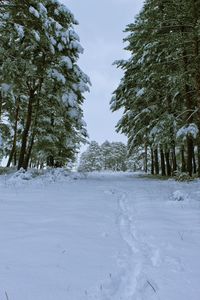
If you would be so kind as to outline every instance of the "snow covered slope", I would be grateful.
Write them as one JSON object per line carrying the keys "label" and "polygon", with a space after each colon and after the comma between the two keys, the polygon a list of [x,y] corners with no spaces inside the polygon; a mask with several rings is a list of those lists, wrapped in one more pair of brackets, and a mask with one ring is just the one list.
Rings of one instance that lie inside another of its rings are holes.
{"label": "snow covered slope", "polygon": [[77,174],[73,176],[60,173],[43,176],[33,179],[29,176],[8,177],[0,176],[0,242],[0,299],[19,300],[123,300],[200,300],[200,258],[199,254],[200,244],[200,182],[186,183],[178,183],[171,180],[163,181],[145,179],[139,176],[125,173],[111,174],[90,174],[86,177]]}

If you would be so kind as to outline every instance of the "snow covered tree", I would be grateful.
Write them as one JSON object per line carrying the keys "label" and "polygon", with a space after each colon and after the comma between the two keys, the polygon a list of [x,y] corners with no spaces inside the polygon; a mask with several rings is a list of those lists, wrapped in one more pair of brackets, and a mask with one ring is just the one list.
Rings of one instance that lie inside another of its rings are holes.
{"label": "snow covered tree", "polygon": [[[134,172],[137,171],[145,171],[146,165],[146,159],[143,147],[135,147],[133,152],[132,153],[128,155],[126,162],[126,166],[128,171]],[[149,168],[149,164],[147,167]]]}
{"label": "snow covered tree", "polygon": [[126,171],[127,169],[127,164],[126,166],[127,158],[127,146],[120,142],[115,142],[109,143],[111,142],[105,141],[100,147],[97,142],[93,141],[88,148],[81,156],[79,166],[79,170],[82,171],[98,171],[102,170],[119,171]]}
{"label": "snow covered tree", "polygon": [[113,142],[111,143],[107,141],[106,141],[101,145],[101,149],[103,160],[103,169],[106,170],[121,171],[125,171],[126,169],[126,165],[127,149],[126,145],[120,142]]}
{"label": "snow covered tree", "polygon": [[111,170],[112,168],[112,146],[110,142],[109,141],[105,141],[101,146],[101,149],[103,161],[103,169],[106,170]]}
{"label": "snow covered tree", "polygon": [[127,150],[127,147],[121,142],[112,142],[111,145],[110,162],[110,169],[114,171],[126,171],[127,167],[126,169]]}
{"label": "snow covered tree", "polygon": [[[149,151],[151,154],[152,172],[157,174],[161,171],[162,175],[171,175],[178,169],[184,169],[191,175],[196,172],[196,164],[195,145],[199,145],[199,106],[200,100],[199,72],[199,32],[200,16],[199,1],[178,1],[146,0],[142,11],[136,18],[135,22],[127,26],[128,37],[124,40],[129,43],[126,48],[132,56],[126,61],[117,61],[116,66],[124,70],[124,75],[111,101],[112,112],[124,108],[124,114],[117,126],[117,130],[122,132],[128,136],[128,146],[130,151],[136,147],[144,146],[147,161]],[[198,163],[200,171],[200,160],[198,155]],[[179,130],[182,134],[177,137]],[[181,151],[181,156],[176,154]],[[185,153],[187,161],[185,163]]]}
{"label": "snow covered tree", "polygon": [[81,155],[79,165],[79,171],[83,172],[98,171],[102,170],[103,166],[102,161],[102,156],[101,149],[97,142],[96,141],[92,141],[86,151]]}
{"label": "snow covered tree", "polygon": [[[44,165],[46,159],[52,167],[56,164],[62,165],[74,156],[78,149],[81,142],[85,142],[87,135],[83,118],[82,106],[84,99],[83,93],[89,90],[90,81],[77,64],[79,57],[83,50],[79,42],[79,38],[73,27],[78,24],[73,15],[64,5],[54,0],[27,0],[23,4],[18,0],[12,0],[8,3],[4,0],[0,14],[0,34],[2,38],[2,47],[0,51],[0,91],[1,95],[0,102],[1,113],[6,115],[10,123],[10,142],[7,146],[6,153],[9,157],[8,166],[13,162],[13,156],[17,161],[18,169],[22,167],[26,170],[31,161],[34,165],[40,160]],[[7,135],[2,139],[7,141]]]}

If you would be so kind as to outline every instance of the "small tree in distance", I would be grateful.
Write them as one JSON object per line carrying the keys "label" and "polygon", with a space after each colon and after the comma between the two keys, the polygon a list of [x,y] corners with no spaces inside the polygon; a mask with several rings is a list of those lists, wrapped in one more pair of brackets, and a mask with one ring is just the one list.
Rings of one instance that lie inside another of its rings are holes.
{"label": "small tree in distance", "polygon": [[135,160],[135,156],[128,156],[127,146],[121,142],[113,142],[105,141],[100,147],[96,141],[92,141],[86,151],[82,153],[79,164],[78,169],[80,172],[103,171],[101,170],[116,171],[125,171],[129,170],[131,171],[135,171],[139,169],[143,169],[142,158],[140,162]]}

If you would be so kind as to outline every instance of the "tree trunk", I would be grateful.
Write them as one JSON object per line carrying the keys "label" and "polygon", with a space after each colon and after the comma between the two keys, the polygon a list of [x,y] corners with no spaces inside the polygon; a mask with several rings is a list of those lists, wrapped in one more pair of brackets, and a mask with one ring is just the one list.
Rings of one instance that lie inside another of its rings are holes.
{"label": "tree trunk", "polygon": [[193,19],[195,23],[195,27],[194,25],[195,31],[193,37],[194,41],[193,46],[194,44],[194,60],[195,64],[194,65],[196,74],[195,78],[196,82],[196,101],[198,110],[197,115],[197,123],[199,131],[197,144],[197,152],[198,170],[197,170],[195,157],[194,148],[193,146],[193,170],[195,175],[196,171],[198,173],[198,177],[200,177],[200,152],[199,154],[200,148],[200,72],[199,53],[199,47],[200,43],[198,33],[196,26],[198,26],[199,20],[198,10],[199,6],[199,2],[195,0],[192,1],[193,9]]}
{"label": "tree trunk", "polygon": [[159,161],[158,154],[158,150],[157,147],[154,151],[155,163],[155,171],[156,175],[159,175]]}
{"label": "tree trunk", "polygon": [[16,101],[16,108],[15,117],[14,132],[13,142],[11,151],[9,157],[7,165],[7,167],[10,167],[10,165],[16,152],[16,148],[17,136],[18,120],[19,112],[19,98],[17,98]]}
{"label": "tree trunk", "polygon": [[192,176],[193,170],[193,150],[194,152],[193,146],[193,142],[192,138],[188,136],[187,139],[187,172],[188,172],[190,176]]}
{"label": "tree trunk", "polygon": [[198,141],[198,147],[197,145],[198,149],[197,147],[198,159],[198,176],[200,179],[200,138]]}
{"label": "tree trunk", "polygon": [[54,157],[51,155],[47,157],[47,166],[52,167],[54,167]]}
{"label": "tree trunk", "polygon": [[27,142],[30,128],[32,120],[32,115],[33,107],[34,97],[35,95],[33,90],[31,90],[30,93],[29,97],[28,108],[27,113],[25,126],[22,135],[22,140],[20,152],[18,166],[18,171],[21,167],[22,168],[26,169],[25,160],[25,156],[27,148]]}
{"label": "tree trunk", "polygon": [[[186,116],[186,120],[185,123],[189,125],[189,124],[193,122],[193,116],[192,111],[194,110],[195,104],[194,106],[194,101],[192,97],[192,90],[188,83],[190,80],[189,76],[187,75],[187,76],[185,79],[184,85],[185,91],[186,107],[188,112]],[[190,176],[192,176],[193,168],[192,163],[193,145],[193,141],[191,137],[189,136],[187,136],[187,172],[188,172]],[[183,69],[186,75],[187,74],[189,74],[188,69],[190,70],[189,65],[188,58],[188,54],[186,49],[184,46],[182,56],[183,54]],[[185,26],[183,24],[182,28],[182,32],[186,31],[185,30]]]}
{"label": "tree trunk", "polygon": [[37,104],[35,110],[35,115],[34,120],[32,126],[32,133],[26,156],[24,160],[24,169],[27,169],[29,164],[29,161],[31,157],[31,154],[35,139],[37,126],[38,117],[39,107],[39,96],[37,99]]}
{"label": "tree trunk", "polygon": [[164,153],[161,145],[160,147],[160,152],[161,164],[161,168],[162,176],[166,176],[165,161]]}
{"label": "tree trunk", "polygon": [[172,172],[170,161],[170,155],[169,151],[167,151],[165,152],[166,166],[167,172],[167,176],[171,176],[171,170]]}
{"label": "tree trunk", "polygon": [[1,93],[0,94],[0,121],[1,119],[2,110],[3,102],[3,97]]}
{"label": "tree trunk", "polygon": [[24,160],[24,166],[23,164],[25,171],[28,167],[30,158],[32,149],[34,144],[35,135],[33,134],[32,134],[29,146],[27,152],[27,153]]}
{"label": "tree trunk", "polygon": [[175,145],[173,145],[172,154],[172,171],[174,175],[177,170],[177,166],[176,153]]}
{"label": "tree trunk", "polygon": [[148,156],[147,158],[148,154],[147,144],[145,142],[145,152],[144,165],[144,169],[147,174],[148,171]]}
{"label": "tree trunk", "polygon": [[34,167],[34,165],[30,159],[29,165],[29,169],[30,168]]}
{"label": "tree trunk", "polygon": [[192,152],[193,160],[193,173],[196,174],[197,172],[197,166],[196,162],[195,151],[194,150],[195,150],[193,146],[193,153]]}
{"label": "tree trunk", "polygon": [[185,153],[184,144],[181,148],[181,172],[186,172],[186,166]]}
{"label": "tree trunk", "polygon": [[154,175],[154,153],[152,147],[151,150],[151,174]]}

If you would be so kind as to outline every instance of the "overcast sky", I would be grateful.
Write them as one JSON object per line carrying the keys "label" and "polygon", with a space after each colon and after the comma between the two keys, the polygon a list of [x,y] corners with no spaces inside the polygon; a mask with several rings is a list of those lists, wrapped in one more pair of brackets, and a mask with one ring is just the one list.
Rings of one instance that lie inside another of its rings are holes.
{"label": "overcast sky", "polygon": [[144,0],[61,0],[72,12],[80,23],[76,28],[76,32],[80,35],[81,43],[85,50],[84,54],[80,57],[79,65],[88,76],[89,74],[92,84],[90,94],[85,94],[86,98],[84,106],[84,114],[90,139],[101,143],[106,140],[113,141],[126,141],[125,137],[115,132],[115,126],[121,115],[120,113],[112,113],[109,109],[109,103],[112,96],[112,93],[117,86],[123,73],[112,66],[113,61],[128,57],[126,51],[122,50],[124,46],[122,41],[124,36],[123,31],[128,23],[133,22],[135,16],[140,10]]}

